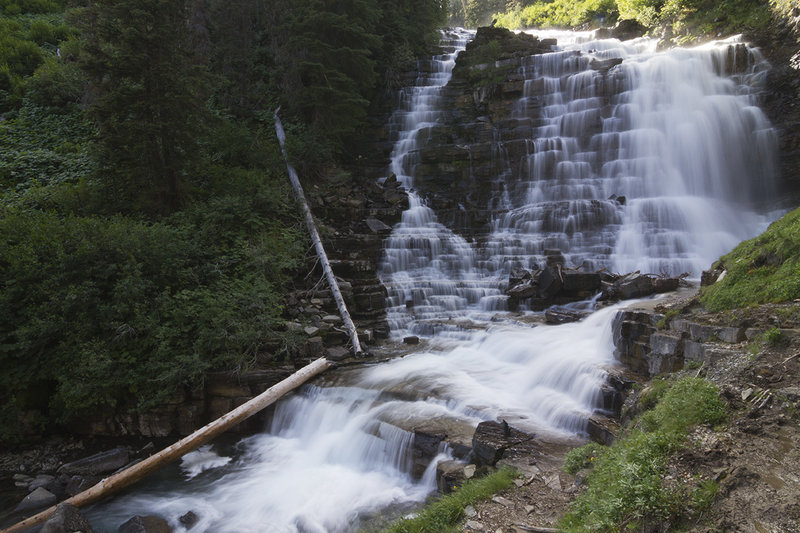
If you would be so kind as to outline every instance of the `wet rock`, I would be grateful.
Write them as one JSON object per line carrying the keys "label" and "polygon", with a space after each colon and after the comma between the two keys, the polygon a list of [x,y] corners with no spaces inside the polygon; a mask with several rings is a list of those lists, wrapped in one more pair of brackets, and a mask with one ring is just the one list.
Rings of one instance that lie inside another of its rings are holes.
{"label": "wet rock", "polygon": [[533,279],[533,275],[530,270],[520,268],[512,269],[509,275],[509,288],[513,287],[519,284],[524,281]]}
{"label": "wet rock", "polygon": [[574,270],[562,270],[563,286],[563,291],[580,292],[592,292],[599,291],[601,287],[601,278],[599,273],[595,272],[582,272]]}
{"label": "wet rock", "polygon": [[62,503],[57,506],[56,510],[53,514],[44,524],[40,533],[72,533],[76,532],[85,533],[95,533],[88,521],[77,508],[68,503]]}
{"label": "wet rock", "polygon": [[616,291],[620,299],[629,299],[638,298],[650,295],[654,292],[652,279],[650,277],[636,273],[632,273],[622,278],[615,283]]}
{"label": "wet rock", "polygon": [[57,500],[56,496],[46,489],[42,487],[39,487],[29,494],[19,503],[15,509],[15,512],[22,512],[40,509],[53,505]]}
{"label": "wet rock", "polygon": [[545,249],[544,251],[546,262],[546,266],[551,266],[564,265],[566,261],[561,250],[557,249]]}
{"label": "wet rock", "polygon": [[479,466],[483,465],[494,466],[503,456],[505,451],[522,443],[533,440],[534,436],[523,432],[510,426],[504,422],[485,421],[478,425],[473,436],[472,447],[472,459]]}
{"label": "wet rock", "polygon": [[120,526],[117,533],[172,533],[173,531],[165,519],[159,517],[149,515],[147,516],[135,516]]}
{"label": "wet rock", "polygon": [[192,528],[199,521],[199,517],[192,511],[190,511],[185,514],[179,518],[179,521],[187,530]]}
{"label": "wet rock", "polygon": [[415,336],[406,336],[408,337],[404,337],[403,341],[405,344],[414,345],[419,344],[420,340],[419,337]]}
{"label": "wet rock", "polygon": [[551,307],[545,311],[545,322],[549,324],[555,324],[553,325],[575,322],[579,321],[586,317],[588,313],[583,311],[579,311],[560,307]]}
{"label": "wet rock", "polygon": [[505,293],[511,297],[519,300],[529,298],[536,295],[538,293],[539,289],[538,285],[531,279],[526,279],[511,287]]}
{"label": "wet rock", "polygon": [[130,460],[130,451],[126,448],[115,448],[115,449],[102,452],[64,465],[59,468],[58,472],[62,474],[93,475],[99,475],[113,472],[128,464]]}
{"label": "wet rock", "polygon": [[591,69],[604,73],[623,62],[622,58],[611,58],[603,60],[597,59],[592,59],[589,65]]}
{"label": "wet rock", "polygon": [[541,271],[538,277],[539,297],[545,299],[550,299],[557,295],[561,290],[563,286],[563,281],[560,272],[558,268],[550,266]]}
{"label": "wet rock", "polygon": [[49,486],[55,482],[55,477],[51,475],[45,474],[38,474],[36,478],[30,481],[27,486],[28,490],[32,491],[40,487],[43,487],[51,490]]}

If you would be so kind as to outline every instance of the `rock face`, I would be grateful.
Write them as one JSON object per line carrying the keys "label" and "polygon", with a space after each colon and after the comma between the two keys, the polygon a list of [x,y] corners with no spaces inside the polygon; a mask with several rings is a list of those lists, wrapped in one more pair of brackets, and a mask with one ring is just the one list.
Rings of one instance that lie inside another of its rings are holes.
{"label": "rock face", "polygon": [[615,356],[632,371],[644,376],[651,377],[664,372],[670,372],[682,369],[687,364],[708,365],[731,354],[730,346],[745,341],[748,337],[748,329],[744,327],[702,324],[683,318],[668,319],[664,314],[633,309],[618,312],[613,323],[613,337],[615,348]]}

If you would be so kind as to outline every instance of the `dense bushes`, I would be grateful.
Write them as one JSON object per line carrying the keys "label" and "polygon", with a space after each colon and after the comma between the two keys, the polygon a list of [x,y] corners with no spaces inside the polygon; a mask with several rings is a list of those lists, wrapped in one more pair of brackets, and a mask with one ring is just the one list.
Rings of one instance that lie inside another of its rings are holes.
{"label": "dense bushes", "polygon": [[[288,209],[282,184],[258,182],[259,178],[247,176],[250,180],[232,194],[219,196],[158,223],[145,223],[122,217],[105,218],[57,214],[9,206],[0,215],[0,245],[4,250],[0,264],[0,310],[0,365],[5,369],[0,379],[0,403],[15,405],[19,410],[65,421],[93,408],[104,408],[134,399],[135,407],[149,407],[199,382],[208,369],[240,369],[274,359],[281,328],[281,295],[286,276],[304,250],[303,237],[275,217]],[[6,418],[0,423],[6,435],[15,422]]]}

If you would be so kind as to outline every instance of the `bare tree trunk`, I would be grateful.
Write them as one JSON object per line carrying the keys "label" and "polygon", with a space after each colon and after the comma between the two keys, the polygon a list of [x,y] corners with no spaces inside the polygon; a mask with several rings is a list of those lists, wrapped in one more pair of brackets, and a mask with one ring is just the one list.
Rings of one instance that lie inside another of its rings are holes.
{"label": "bare tree trunk", "polygon": [[[289,392],[330,367],[331,363],[326,358],[319,358],[249,401],[161,451],[120,472],[102,480],[92,487],[64,501],[78,508],[92,503],[128,486],[178,458],[208,442],[222,433],[273,403]],[[44,522],[56,511],[56,505],[0,532],[1,533],[16,533]]]}
{"label": "bare tree trunk", "polygon": [[328,259],[316,227],[313,217],[296,172],[288,159],[284,144],[285,140],[285,133],[276,109],[274,116],[276,133],[279,140],[283,156],[285,160],[290,180],[296,195],[302,206],[308,231],[315,246],[317,254],[327,279],[332,293],[345,326],[349,333],[354,352],[358,357],[362,352],[357,331],[348,311]]}

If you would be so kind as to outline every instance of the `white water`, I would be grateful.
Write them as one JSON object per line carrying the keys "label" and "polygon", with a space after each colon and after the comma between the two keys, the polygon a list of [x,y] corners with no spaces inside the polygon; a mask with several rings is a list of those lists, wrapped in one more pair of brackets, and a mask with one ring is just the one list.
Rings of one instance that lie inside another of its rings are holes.
{"label": "white water", "polygon": [[[656,52],[655,40],[639,39],[623,43],[615,39],[593,40],[591,32],[531,32],[558,39],[560,45],[553,53],[530,56],[518,68],[524,83],[524,96],[516,102],[513,113],[515,133],[496,131],[494,152],[504,154],[508,143],[520,141],[519,131],[526,131],[527,154],[516,165],[507,160],[496,173],[500,191],[490,204],[497,210],[486,239],[470,243],[438,223],[434,211],[425,206],[418,193],[410,192],[411,207],[390,235],[380,273],[389,290],[390,324],[398,337],[410,334],[429,336],[448,329],[439,318],[484,317],[505,307],[504,291],[510,270],[519,267],[533,269],[544,264],[545,249],[559,249],[567,259],[567,266],[676,275],[687,272],[694,278],[738,243],[761,232],[775,215],[758,212],[759,206],[775,201],[776,134],[756,103],[767,66],[758,52],[732,39],[695,48]],[[406,108],[398,111],[407,123],[426,125],[422,128],[409,127],[393,152],[392,170],[407,187],[412,187],[420,149],[430,144],[426,128],[440,118],[427,104],[439,90],[440,75],[426,87],[417,87]],[[592,68],[593,63],[615,58],[622,62],[604,72]],[[727,63],[738,68],[726,73]]]}
{"label": "white water", "polygon": [[167,519],[177,532],[185,531],[178,518],[191,510],[201,518],[191,531],[228,533],[303,532],[346,532],[356,530],[361,517],[389,506],[402,506],[421,501],[435,488],[435,467],[437,460],[451,457],[446,446],[419,479],[411,475],[410,447],[414,434],[407,431],[435,420],[453,427],[473,428],[481,421],[503,418],[518,427],[555,438],[571,436],[584,430],[587,417],[596,409],[598,392],[606,373],[599,367],[613,364],[610,321],[616,309],[610,308],[596,313],[582,323],[533,328],[504,322],[486,331],[477,331],[466,341],[339,375],[321,386],[308,386],[278,405],[270,431],[240,441],[227,466],[208,449],[187,459],[190,467],[180,483],[157,481],[91,511],[89,517],[95,527],[113,530],[134,514],[156,514]]}
{"label": "white water", "polygon": [[[454,450],[441,445],[439,457],[416,473],[412,457],[413,429],[435,422],[467,436],[480,421],[503,418],[516,426],[555,439],[583,434],[588,416],[597,409],[605,365],[613,364],[610,324],[616,309],[604,309],[577,324],[531,327],[504,313],[503,283],[511,267],[541,261],[544,247],[560,247],[572,263],[584,260],[622,270],[705,268],[736,239],[757,232],[762,221],[755,213],[751,196],[770,193],[770,159],[749,159],[770,152],[771,131],[749,95],[757,89],[757,72],[732,79],[715,75],[715,51],[679,51],[655,54],[649,42],[592,41],[580,34],[562,50],[527,61],[519,68],[532,72],[526,95],[514,110],[517,120],[530,120],[531,136],[522,175],[504,175],[506,194],[495,202],[506,210],[494,219],[492,235],[484,247],[468,242],[440,224],[418,194],[411,193],[411,206],[388,240],[381,274],[390,291],[390,318],[395,334],[437,334],[423,351],[377,366],[335,372],[279,403],[268,432],[243,439],[231,451],[220,444],[187,457],[172,473],[178,480],[155,479],[106,505],[95,507],[90,515],[95,527],[112,531],[134,514],[159,514],[181,533],[179,517],[191,510],[201,519],[191,532],[355,532],[365,518],[389,508],[401,512],[421,501],[434,489],[436,460],[451,457]],[[454,54],[435,58],[436,75],[420,78],[393,119],[397,138],[391,167],[405,187],[412,189],[418,148],[427,141],[427,127],[442,119],[440,94],[453,66]],[[612,96],[598,95],[597,72],[583,70],[593,57],[624,57],[623,64],[609,71],[608,83],[623,88]],[[531,99],[536,90],[543,103],[541,117],[532,118]],[[606,199],[610,194],[627,196],[624,207]],[[764,141],[763,151],[751,148]]]}

